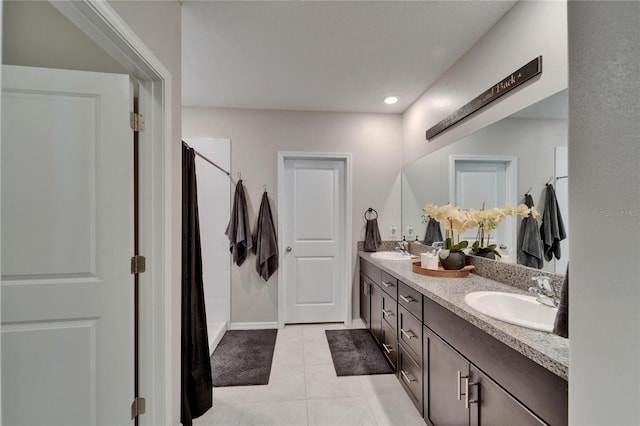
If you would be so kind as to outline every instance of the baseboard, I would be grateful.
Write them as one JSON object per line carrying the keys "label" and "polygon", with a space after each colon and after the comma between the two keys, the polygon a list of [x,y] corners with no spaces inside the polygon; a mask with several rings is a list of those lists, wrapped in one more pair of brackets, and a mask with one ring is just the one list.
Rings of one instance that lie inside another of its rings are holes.
{"label": "baseboard", "polygon": [[218,324],[213,324],[211,330],[208,330],[209,348],[209,353],[213,353],[213,352],[219,343],[227,329],[227,323],[220,323]]}
{"label": "baseboard", "polygon": [[278,321],[274,322],[242,322],[230,323],[227,328],[230,330],[240,330],[261,329],[275,329],[279,328],[278,325]]}
{"label": "baseboard", "polygon": [[350,328],[366,328],[366,326],[362,319],[358,318],[352,320],[352,327]]}

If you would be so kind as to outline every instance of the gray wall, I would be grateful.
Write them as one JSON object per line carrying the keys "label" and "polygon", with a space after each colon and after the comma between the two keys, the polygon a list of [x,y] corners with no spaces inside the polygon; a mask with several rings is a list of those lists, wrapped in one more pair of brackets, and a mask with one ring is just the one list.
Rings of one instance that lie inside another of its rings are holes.
{"label": "gray wall", "polygon": [[[567,88],[567,56],[566,3],[562,1],[520,1],[403,114],[403,165],[420,158],[509,115],[562,90]],[[541,76],[496,101],[487,107],[427,143],[424,131],[523,65],[539,55],[543,55],[543,71]]]}
{"label": "gray wall", "polygon": [[[230,138],[232,142],[232,177],[237,180],[237,172],[241,172],[249,200],[250,219],[253,224],[265,184],[275,209],[277,201],[277,151],[351,152],[353,156],[353,218],[352,249],[354,256],[353,275],[353,318],[359,318],[357,282],[355,278],[356,240],[363,240],[364,228],[362,216],[366,208],[371,206],[379,212],[380,231],[383,239],[389,239],[389,228],[392,223],[399,225],[401,208],[400,185],[402,123],[399,114],[364,114],[201,108],[183,108],[183,137],[211,137]],[[256,274],[254,258],[252,257],[240,267],[233,266],[231,273],[231,323],[250,322],[277,322],[277,274],[267,284]]]}
{"label": "gray wall", "polygon": [[104,51],[47,1],[5,1],[3,11],[2,64],[29,66],[127,74],[123,67]]}
{"label": "gray wall", "polygon": [[570,113],[569,117],[570,225],[570,254],[571,280],[569,405],[571,425],[640,425],[640,284],[640,94],[640,2],[586,2],[570,1],[569,6],[569,85]]}

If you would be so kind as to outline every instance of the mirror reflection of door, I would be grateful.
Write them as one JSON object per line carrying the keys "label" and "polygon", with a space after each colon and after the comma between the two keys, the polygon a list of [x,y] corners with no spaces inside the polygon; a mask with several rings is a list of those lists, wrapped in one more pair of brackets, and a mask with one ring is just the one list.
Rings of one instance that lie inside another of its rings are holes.
{"label": "mirror reflection of door", "polygon": [[[515,185],[511,183],[517,178],[517,166],[516,159],[508,157],[476,156],[450,156],[450,192],[452,204],[465,210],[474,208],[479,210],[483,208],[488,209],[517,204],[516,195],[514,191]],[[506,245],[508,249],[513,249],[515,245],[515,221],[508,216],[490,236],[489,240],[485,244]],[[460,240],[466,240],[472,243],[476,240],[477,229],[473,228],[460,236]]]}

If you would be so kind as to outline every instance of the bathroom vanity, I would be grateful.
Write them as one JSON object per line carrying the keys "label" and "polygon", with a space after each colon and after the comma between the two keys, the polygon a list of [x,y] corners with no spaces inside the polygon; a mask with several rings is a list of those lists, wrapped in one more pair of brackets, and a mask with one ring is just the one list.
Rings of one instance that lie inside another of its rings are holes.
{"label": "bathroom vanity", "polygon": [[508,324],[476,312],[464,302],[464,295],[479,290],[524,293],[519,289],[473,274],[466,278],[438,278],[415,274],[410,260],[390,261],[372,258],[370,253],[360,252],[360,293],[361,315],[386,357],[394,367],[401,383],[427,424],[436,425],[450,424],[461,425],[501,424],[534,425],[544,424],[561,425],[568,423],[568,340],[552,334]]}

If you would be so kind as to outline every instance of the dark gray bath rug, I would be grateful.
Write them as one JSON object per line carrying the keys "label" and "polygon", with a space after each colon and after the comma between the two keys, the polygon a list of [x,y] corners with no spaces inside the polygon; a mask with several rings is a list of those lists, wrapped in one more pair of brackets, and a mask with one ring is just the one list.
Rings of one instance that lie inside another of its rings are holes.
{"label": "dark gray bath rug", "polygon": [[268,385],[277,334],[277,329],[266,329],[262,330],[227,330],[211,356],[212,383],[214,387],[254,385]]}
{"label": "dark gray bath rug", "polygon": [[378,347],[373,337],[367,329],[351,329],[347,330],[325,330],[335,370],[338,376],[386,374],[394,372],[381,351]]}

